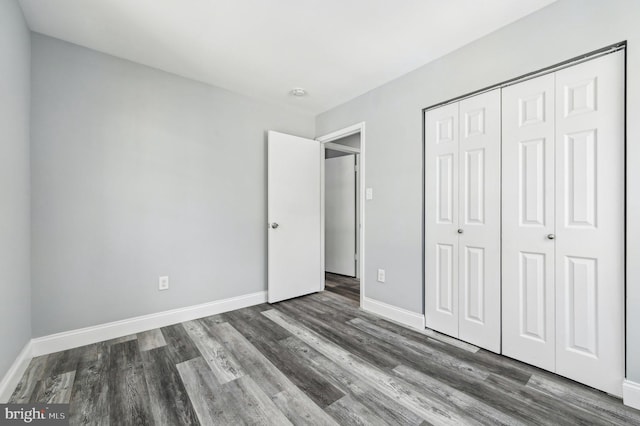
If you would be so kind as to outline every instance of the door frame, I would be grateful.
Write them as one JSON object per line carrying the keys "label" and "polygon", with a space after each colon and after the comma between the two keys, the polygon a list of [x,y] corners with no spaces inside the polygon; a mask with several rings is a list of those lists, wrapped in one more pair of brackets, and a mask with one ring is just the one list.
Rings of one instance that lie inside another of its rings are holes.
{"label": "door frame", "polygon": [[[365,184],[365,123],[364,121],[315,138],[321,145],[319,162],[321,162],[321,261],[322,275],[321,292],[325,287],[325,282],[324,278],[325,270],[325,162],[325,149],[327,143],[333,149],[332,142],[354,134],[360,134],[360,144],[358,170],[358,197],[359,209],[358,216],[359,228],[357,225],[357,230],[359,235],[358,248],[358,270],[360,282],[360,306],[362,309],[365,296]],[[357,153],[355,150],[346,147],[347,150]]]}

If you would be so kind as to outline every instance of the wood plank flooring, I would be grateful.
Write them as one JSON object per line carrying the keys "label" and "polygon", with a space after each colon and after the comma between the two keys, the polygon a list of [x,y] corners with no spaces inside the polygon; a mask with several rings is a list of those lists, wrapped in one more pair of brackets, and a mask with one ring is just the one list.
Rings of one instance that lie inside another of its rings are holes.
{"label": "wood plank flooring", "polygon": [[69,402],[71,425],[227,425],[248,424],[271,425],[460,425],[464,424],[509,425],[640,425],[640,412],[623,406],[621,401],[598,391],[513,360],[497,355],[433,332],[411,330],[359,310],[355,290],[340,289],[342,277],[328,277],[327,291],[271,305],[260,305],[49,355],[33,359],[12,397],[12,402]]}
{"label": "wood plank flooring", "polygon": [[351,277],[325,272],[325,290],[338,294],[358,304],[360,303],[360,284],[359,279]]}

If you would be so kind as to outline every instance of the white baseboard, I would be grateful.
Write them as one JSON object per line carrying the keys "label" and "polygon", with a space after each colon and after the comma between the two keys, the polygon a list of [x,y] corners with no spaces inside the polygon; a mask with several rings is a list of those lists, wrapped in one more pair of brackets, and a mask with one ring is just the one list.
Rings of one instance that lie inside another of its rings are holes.
{"label": "white baseboard", "polygon": [[404,325],[424,331],[425,327],[425,319],[424,315],[393,306],[364,296],[362,305],[362,309],[397,322]]}
{"label": "white baseboard", "polygon": [[640,383],[633,382],[625,379],[623,383],[623,403],[628,406],[636,409],[640,410]]}
{"label": "white baseboard", "polygon": [[32,358],[32,342],[28,341],[8,371],[0,382],[0,403],[7,403],[27,368]]}
{"label": "white baseboard", "polygon": [[38,356],[56,352],[133,334],[153,329],[209,316],[267,302],[267,293],[264,291],[211,302],[127,319],[50,335],[32,339],[32,356]]}

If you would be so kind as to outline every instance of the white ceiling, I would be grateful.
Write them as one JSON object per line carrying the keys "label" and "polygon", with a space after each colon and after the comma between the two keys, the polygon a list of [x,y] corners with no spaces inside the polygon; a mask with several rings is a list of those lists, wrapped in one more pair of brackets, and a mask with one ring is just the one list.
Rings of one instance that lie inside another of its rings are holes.
{"label": "white ceiling", "polygon": [[[123,58],[240,93],[282,104],[294,105],[312,113],[320,113],[381,85],[545,6],[556,0],[20,0],[29,26],[34,31]],[[309,95],[299,99],[288,94],[293,87],[304,87]]]}

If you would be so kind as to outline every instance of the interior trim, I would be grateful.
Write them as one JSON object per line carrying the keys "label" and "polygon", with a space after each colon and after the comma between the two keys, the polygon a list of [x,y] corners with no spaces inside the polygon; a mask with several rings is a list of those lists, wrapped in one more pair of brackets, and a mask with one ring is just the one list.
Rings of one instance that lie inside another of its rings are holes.
{"label": "interior trim", "polygon": [[34,357],[57,352],[116,338],[149,330],[235,310],[267,302],[267,291],[262,291],[254,293],[186,307],[131,318],[45,336],[32,339],[32,356]]}
{"label": "interior trim", "polygon": [[425,319],[424,315],[413,312],[366,297],[363,297],[362,309],[388,319],[390,319],[403,325],[420,330],[423,333],[425,329]]}
{"label": "interior trim", "polygon": [[629,380],[625,379],[623,383],[623,403],[628,406],[636,409],[640,410],[640,384]]}
{"label": "interior trim", "polygon": [[14,391],[25,372],[33,356],[32,353],[32,341],[29,340],[19,354],[5,375],[0,382],[0,403],[7,403],[11,397]]}

